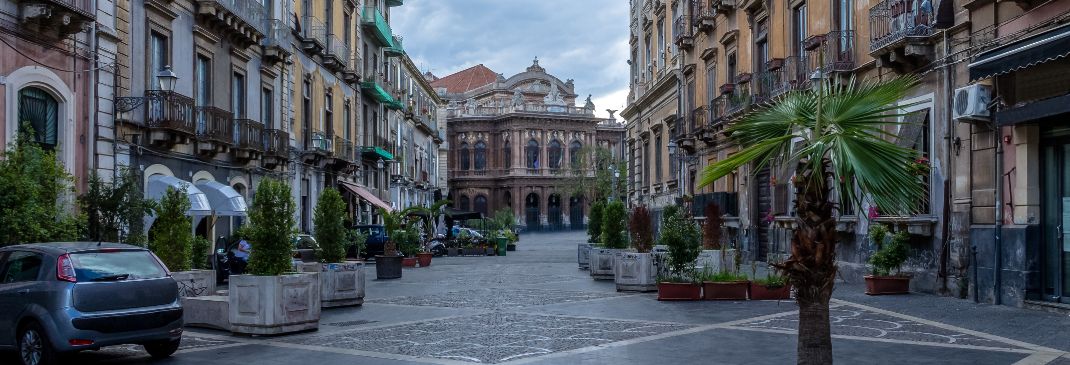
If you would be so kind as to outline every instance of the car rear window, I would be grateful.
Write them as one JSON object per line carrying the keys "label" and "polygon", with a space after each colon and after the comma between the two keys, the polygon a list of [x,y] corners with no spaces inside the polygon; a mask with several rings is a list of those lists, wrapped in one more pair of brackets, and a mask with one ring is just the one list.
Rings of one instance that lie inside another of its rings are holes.
{"label": "car rear window", "polygon": [[128,275],[125,280],[158,278],[166,276],[166,272],[149,251],[139,250],[114,251],[74,253],[70,255],[76,273],[76,277],[79,282],[122,275]]}

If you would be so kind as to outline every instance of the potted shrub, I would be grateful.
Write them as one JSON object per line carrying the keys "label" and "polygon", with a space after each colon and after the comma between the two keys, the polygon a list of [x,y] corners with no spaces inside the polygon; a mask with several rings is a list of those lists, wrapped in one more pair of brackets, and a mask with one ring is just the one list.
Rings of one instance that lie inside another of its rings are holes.
{"label": "potted shrub", "polygon": [[398,249],[398,238],[404,235],[401,231],[406,217],[406,211],[395,211],[391,212],[384,209],[380,208],[380,214],[383,218],[384,224],[384,228],[388,234],[388,238],[384,245],[384,254],[376,256],[376,269],[377,279],[396,279],[402,277],[402,261],[403,257],[401,253]]}
{"label": "potted shrub", "polygon": [[290,235],[294,228],[295,203],[292,198],[290,186],[283,182],[266,177],[259,184],[249,215],[251,253],[248,269],[249,275],[230,276],[229,297],[229,319],[232,331],[236,333],[262,335],[271,335],[318,329],[321,310],[320,282],[318,273],[292,273],[292,246]]}
{"label": "potted shrub", "polygon": [[[713,300],[722,300],[747,301],[747,292],[750,288],[750,281],[747,276],[739,272],[739,268],[737,267],[730,271],[726,265],[721,265],[721,270],[716,272],[707,268],[702,272],[702,288],[703,298],[708,301]],[[721,247],[721,262],[728,261],[728,250]]]}
{"label": "potted shrub", "polygon": [[602,212],[605,204],[601,200],[597,200],[591,204],[589,216],[589,221],[587,229],[588,237],[587,243],[582,243],[578,244],[577,251],[578,265],[580,270],[588,270],[591,265],[591,255],[596,245],[600,242],[602,218]]}
{"label": "potted shrub", "polygon": [[622,201],[615,201],[605,205],[602,212],[602,221],[599,225],[601,229],[601,245],[592,251],[590,271],[591,277],[596,280],[614,280],[616,274],[614,265],[617,253],[626,248],[628,244],[625,225],[627,218],[626,209]]}
{"label": "potted shrub", "polygon": [[786,277],[770,271],[764,278],[757,278],[752,281],[750,287],[750,300],[785,300],[790,299],[791,287]]}
{"label": "potted shrub", "polygon": [[617,291],[635,291],[644,292],[657,290],[657,273],[654,263],[654,257],[650,252],[653,246],[653,232],[651,218],[645,206],[638,206],[632,212],[628,221],[628,230],[631,236],[631,243],[636,252],[620,252],[616,258],[615,271],[615,280]]}
{"label": "potted shrub", "polygon": [[320,264],[313,268],[315,272],[319,272],[321,293],[321,306],[325,308],[356,305],[363,303],[364,282],[363,264],[358,262],[346,263],[346,254],[353,242],[345,227],[345,203],[341,195],[337,190],[328,188],[323,191],[313,213],[313,219],[315,228],[314,237],[319,247],[317,254]]}
{"label": "potted shrub", "polygon": [[870,236],[878,251],[870,257],[869,262],[872,267],[872,275],[865,276],[866,290],[867,295],[904,294],[909,293],[910,277],[901,272],[901,267],[908,257],[909,253],[908,241],[910,235],[904,231],[897,232],[888,240],[887,235],[887,229],[881,224],[875,224],[870,229]]}
{"label": "potted shrub", "polygon": [[190,203],[185,188],[179,189],[168,188],[164,195],[156,205],[156,218],[151,228],[153,238],[149,243],[148,248],[155,253],[171,272],[173,277],[179,284],[180,296],[187,297],[207,295],[214,295],[215,272],[207,270],[196,270],[192,246],[195,238],[192,232],[192,223],[186,213],[190,208]]}
{"label": "potted shrub", "polygon": [[669,206],[663,212],[663,222],[658,243],[667,246],[668,250],[667,260],[668,274],[658,276],[658,300],[696,300],[701,299],[701,286],[695,282],[695,260],[700,250],[699,235],[698,229],[688,216],[678,208],[674,206]]}
{"label": "potted shrub", "polygon": [[418,240],[418,234],[413,226],[410,225],[403,229],[397,231],[393,234],[397,236],[396,241],[404,257],[402,260],[402,267],[415,267],[419,261],[416,256],[421,250]]}

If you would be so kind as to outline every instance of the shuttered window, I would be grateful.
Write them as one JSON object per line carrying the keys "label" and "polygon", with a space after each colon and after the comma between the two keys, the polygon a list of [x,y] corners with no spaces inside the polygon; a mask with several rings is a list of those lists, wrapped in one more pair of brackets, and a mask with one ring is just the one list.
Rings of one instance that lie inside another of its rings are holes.
{"label": "shuttered window", "polygon": [[19,121],[24,132],[32,133],[32,140],[46,149],[53,149],[57,146],[58,134],[58,103],[48,92],[36,87],[28,87],[21,90],[19,94]]}

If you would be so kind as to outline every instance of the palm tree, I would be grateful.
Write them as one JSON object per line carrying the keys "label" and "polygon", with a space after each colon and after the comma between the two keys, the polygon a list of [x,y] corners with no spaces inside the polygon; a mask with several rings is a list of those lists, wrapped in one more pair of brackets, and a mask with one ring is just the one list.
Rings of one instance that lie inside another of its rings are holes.
{"label": "palm tree", "polygon": [[[842,86],[826,81],[819,82],[817,90],[806,90],[789,93],[773,104],[763,106],[725,130],[731,144],[741,148],[736,154],[705,168],[699,186],[706,186],[748,164],[756,171],[775,162],[798,166],[794,175],[796,227],[792,235],[790,259],[778,266],[797,289],[797,303],[800,307],[797,351],[799,364],[832,364],[832,350],[829,317],[829,305],[837,269],[835,256],[838,237],[835,229],[837,202],[859,203],[866,198],[883,212],[906,214],[918,212],[918,201],[925,199],[926,188],[907,167],[917,155],[917,151],[897,146],[894,142],[897,137],[888,130],[903,123],[896,121],[901,106],[896,105],[917,82],[914,76],[904,76],[885,81],[850,81]],[[833,188],[840,193],[836,200]]]}

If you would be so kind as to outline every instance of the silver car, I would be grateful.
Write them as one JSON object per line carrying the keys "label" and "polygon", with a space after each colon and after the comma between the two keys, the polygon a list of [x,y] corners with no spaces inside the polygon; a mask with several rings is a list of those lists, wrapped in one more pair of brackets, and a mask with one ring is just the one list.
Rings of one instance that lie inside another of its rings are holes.
{"label": "silver car", "polygon": [[178,349],[182,333],[182,308],[179,300],[177,284],[165,267],[155,255],[143,248],[122,244],[121,243],[49,243],[18,245],[0,248],[0,349],[15,349],[23,365],[41,365],[56,364],[60,355],[118,344],[141,344],[152,357],[168,357]]}

